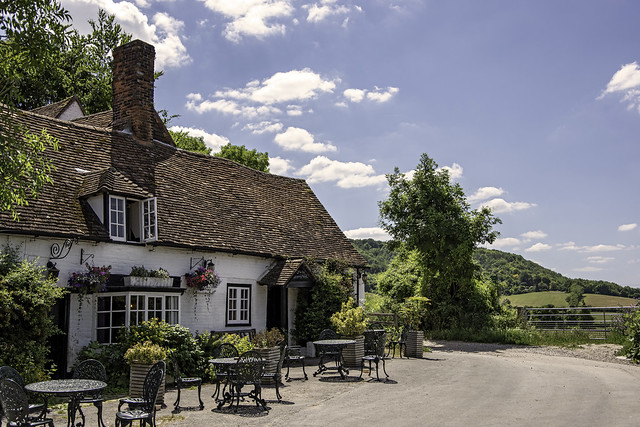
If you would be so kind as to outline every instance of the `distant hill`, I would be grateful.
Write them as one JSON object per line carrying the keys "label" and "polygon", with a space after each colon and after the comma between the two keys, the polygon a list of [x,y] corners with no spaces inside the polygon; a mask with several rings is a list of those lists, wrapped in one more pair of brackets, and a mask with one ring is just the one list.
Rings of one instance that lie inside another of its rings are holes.
{"label": "distant hill", "polygon": [[[474,259],[480,266],[484,274],[501,287],[501,295],[507,295],[522,294],[532,292],[557,291],[568,292],[572,284],[580,284],[584,289],[585,294],[592,294],[607,295],[631,298],[640,298],[640,288],[624,287],[612,282],[581,279],[571,279],[518,255],[497,250],[478,248],[474,254]],[[378,273],[386,270],[394,254],[385,242],[378,241],[371,239],[352,239],[351,242],[367,261],[371,267],[370,273]]]}
{"label": "distant hill", "polygon": [[[543,307],[548,305],[552,305],[556,307],[569,307],[566,298],[569,294],[561,291],[548,291],[544,292],[538,292],[515,295],[503,296],[501,300],[508,299],[512,306],[516,306]],[[637,304],[635,299],[616,296],[591,294],[585,294],[585,305],[593,307],[604,307],[631,306]]]}
{"label": "distant hill", "polygon": [[617,296],[631,298],[640,298],[640,289],[627,286],[623,287],[612,282],[568,278],[558,273],[543,267],[518,255],[490,249],[478,248],[474,254],[474,260],[479,264],[486,275],[493,281],[501,286],[501,294],[506,295],[520,294],[532,292],[555,291],[569,292],[571,285],[578,284],[582,286],[585,294],[595,294]]}

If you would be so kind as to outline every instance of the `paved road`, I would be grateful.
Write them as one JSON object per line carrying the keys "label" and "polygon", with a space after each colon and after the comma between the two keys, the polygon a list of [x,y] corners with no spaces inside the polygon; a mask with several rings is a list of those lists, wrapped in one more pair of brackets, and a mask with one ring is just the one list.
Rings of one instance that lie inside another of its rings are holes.
{"label": "paved road", "polygon": [[[206,386],[203,391],[206,408],[202,411],[184,411],[176,415],[171,414],[171,406],[158,412],[158,426],[256,425],[293,426],[331,426],[336,425],[365,426],[571,426],[636,426],[640,424],[637,409],[640,392],[640,367],[572,358],[517,352],[499,347],[493,351],[472,352],[435,350],[423,359],[393,359],[386,364],[391,380],[385,383],[356,381],[358,373],[352,371],[347,381],[339,381],[331,375],[286,383],[281,390],[285,403],[276,403],[274,388],[265,388],[263,394],[271,410],[265,415],[250,406],[242,407],[238,414],[227,411],[212,410],[212,386]],[[117,401],[108,401],[104,409],[106,425],[113,425]],[[186,403],[195,405],[195,390],[182,392]],[[95,408],[87,407],[88,425],[95,425]],[[56,414],[56,425],[63,425],[67,422],[64,414]],[[169,390],[165,399],[169,405],[175,398],[175,391]],[[313,372],[313,366],[307,366],[307,373]]]}

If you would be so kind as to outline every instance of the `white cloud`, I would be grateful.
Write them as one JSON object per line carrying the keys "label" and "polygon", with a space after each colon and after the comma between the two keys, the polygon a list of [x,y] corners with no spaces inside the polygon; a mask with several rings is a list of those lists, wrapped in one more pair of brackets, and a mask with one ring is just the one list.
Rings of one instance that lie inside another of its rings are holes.
{"label": "white cloud", "polygon": [[[139,39],[154,45],[156,52],[156,68],[159,69],[182,66],[190,63],[192,60],[182,42],[181,33],[184,27],[184,23],[165,13],[156,13],[149,23],[149,18],[134,4],[126,1],[116,2],[112,0],[62,0],[62,6],[66,8],[74,19],[73,26],[83,33],[87,33],[92,30],[87,22],[90,18],[96,21],[98,9],[103,9],[109,14],[113,15],[124,31],[132,34],[134,39]],[[146,2],[138,3],[143,8]]]}
{"label": "white cloud", "polygon": [[318,153],[330,151],[337,151],[337,148],[332,144],[316,142],[314,136],[306,130],[304,129],[292,127],[288,127],[286,131],[275,136],[274,141],[280,146],[286,150],[293,150],[314,153]]}
{"label": "white cloud", "polygon": [[625,246],[620,244],[616,245],[607,245],[603,244],[590,246],[579,246],[574,242],[567,242],[559,245],[559,250],[565,250],[576,251],[584,253],[603,252],[609,252],[622,250],[627,248]]}
{"label": "white cloud", "polygon": [[508,202],[501,198],[495,198],[482,204],[483,207],[487,207],[491,209],[494,213],[507,213],[514,212],[531,208],[536,206],[536,204],[529,203],[525,202]]}
{"label": "white cloud", "polygon": [[279,175],[285,175],[288,171],[292,169],[292,167],[289,160],[278,157],[269,157],[269,169],[272,174]]}
{"label": "white cloud", "polygon": [[363,89],[358,89],[352,88],[344,90],[343,93],[344,97],[349,101],[353,103],[359,103],[366,99],[373,102],[382,103],[389,101],[395,94],[399,92],[399,89],[395,87],[390,87],[383,89],[375,87],[375,90],[371,91]]}
{"label": "white cloud", "polygon": [[249,119],[254,119],[260,117],[265,117],[282,113],[280,109],[270,106],[257,106],[243,105],[231,100],[215,100],[217,101],[206,100],[199,102],[196,101],[193,96],[190,99],[188,95],[188,100],[185,105],[189,110],[201,114],[212,111],[217,111],[224,114],[239,116]]}
{"label": "white cloud", "polygon": [[243,37],[248,36],[260,39],[275,35],[283,35],[286,31],[286,25],[280,22],[276,24],[275,20],[286,18],[292,15],[294,9],[290,0],[202,0],[207,8],[214,12],[224,15],[229,21],[226,25],[223,34],[229,40],[235,42],[241,41]]}
{"label": "white cloud", "polygon": [[592,257],[587,257],[587,261],[590,263],[599,264],[604,264],[615,259],[616,258],[611,257],[595,256],[590,256]]}
{"label": "white cloud", "polygon": [[324,156],[319,156],[309,161],[311,162],[298,170],[297,174],[301,176],[305,176],[309,183],[329,182],[336,181],[339,188],[356,188],[386,184],[386,177],[383,175],[376,175],[373,166],[358,162],[343,162],[331,160]]}
{"label": "white cloud", "polygon": [[202,129],[189,127],[173,126],[169,129],[175,132],[185,132],[194,137],[203,137],[205,144],[215,152],[218,152],[222,146],[227,144],[230,142],[228,138],[214,134],[208,133]]}
{"label": "white cloud", "polygon": [[528,240],[538,240],[547,237],[547,233],[544,232],[540,230],[536,230],[538,231],[531,231],[520,234],[522,235],[520,236]]}
{"label": "white cloud", "polygon": [[511,237],[507,238],[499,238],[494,241],[495,242],[489,246],[493,248],[497,248],[514,247],[520,245],[521,243],[519,239]]}
{"label": "white cloud", "polygon": [[544,243],[537,243],[526,249],[525,248],[525,252],[539,252],[546,251],[552,249],[552,246]]}
{"label": "white cloud", "polygon": [[248,130],[255,134],[274,133],[279,132],[283,129],[283,124],[279,122],[266,121],[262,121],[258,123],[251,123],[244,126],[243,130]]}
{"label": "white cloud", "polygon": [[636,108],[640,111],[640,68],[637,62],[633,62],[622,66],[613,76],[601,94],[597,99],[602,99],[605,95],[618,93],[622,95],[621,102],[628,102],[628,109]]}
{"label": "white cloud", "polygon": [[625,231],[631,231],[637,228],[638,224],[636,223],[632,223],[630,224],[625,224],[621,225],[618,227],[618,231],[624,232]]}
{"label": "white cloud", "polygon": [[302,6],[308,10],[307,22],[317,23],[335,15],[343,15],[348,13],[352,10],[350,7],[342,5],[336,5],[336,0],[322,0],[320,4],[316,3]]}
{"label": "white cloud", "polygon": [[472,195],[467,198],[469,203],[473,203],[484,200],[497,197],[503,194],[504,192],[503,188],[491,187],[481,187]]}
{"label": "white cloud", "polygon": [[386,231],[381,228],[377,227],[372,227],[368,228],[361,228],[343,231],[347,238],[352,239],[369,239],[369,238],[380,241],[387,241],[391,239],[391,237]]}
{"label": "white cloud", "polygon": [[385,90],[376,87],[376,91],[368,92],[367,95],[367,99],[376,102],[381,103],[386,102],[392,98],[395,94],[399,92],[399,89],[395,87],[389,87]]}
{"label": "white cloud", "polygon": [[346,89],[343,93],[344,96],[350,101],[354,103],[358,103],[360,102],[365,98],[366,92],[365,90],[357,89]]}
{"label": "white cloud", "polygon": [[440,170],[444,170],[448,171],[450,179],[454,180],[459,179],[463,176],[463,170],[462,166],[457,163],[453,163],[453,165],[451,166],[444,166],[438,169]]}
{"label": "white cloud", "polygon": [[294,105],[290,105],[288,106],[287,107],[287,115],[290,116],[294,117],[297,116],[301,116],[303,113],[302,109],[300,106]]}
{"label": "white cloud", "polygon": [[315,97],[322,92],[332,92],[337,84],[333,81],[323,79],[320,75],[307,68],[300,70],[294,70],[287,72],[280,72],[275,74],[263,82],[262,85],[251,91],[250,95],[250,99],[254,101],[266,104],[270,104],[295,100],[307,100]]}

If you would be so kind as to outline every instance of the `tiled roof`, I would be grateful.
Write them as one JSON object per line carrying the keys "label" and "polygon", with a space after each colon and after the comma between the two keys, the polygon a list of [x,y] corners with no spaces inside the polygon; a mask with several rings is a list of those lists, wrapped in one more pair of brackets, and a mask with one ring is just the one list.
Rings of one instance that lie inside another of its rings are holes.
{"label": "tiled roof", "polygon": [[113,115],[111,111],[106,111],[73,119],[72,122],[82,124],[103,128],[111,128],[113,119]]}
{"label": "tiled roof", "polygon": [[158,244],[216,251],[288,258],[341,259],[353,265],[366,265],[365,261],[342,232],[304,180],[284,177],[257,171],[226,159],[179,150],[173,146],[155,141],[137,141],[130,134],[56,119],[22,111],[17,119],[36,133],[44,128],[60,142],[58,151],[47,150],[56,168],[52,175],[55,185],[46,187],[37,200],[30,200],[28,206],[18,208],[21,221],[15,222],[5,213],[0,213],[0,230],[101,240],[109,239],[106,231],[81,197],[102,189],[143,197],[150,195],[157,197]]}

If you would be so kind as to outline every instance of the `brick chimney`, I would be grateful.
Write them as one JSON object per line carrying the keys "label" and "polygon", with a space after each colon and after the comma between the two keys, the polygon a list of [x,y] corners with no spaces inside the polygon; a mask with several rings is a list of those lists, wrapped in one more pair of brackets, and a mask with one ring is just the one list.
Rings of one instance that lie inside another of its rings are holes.
{"label": "brick chimney", "polygon": [[136,138],[143,141],[151,141],[153,137],[153,123],[155,114],[154,105],[154,68],[155,50],[153,46],[142,41],[136,40],[113,49],[113,83],[112,87],[114,128],[121,129],[130,128]]}

